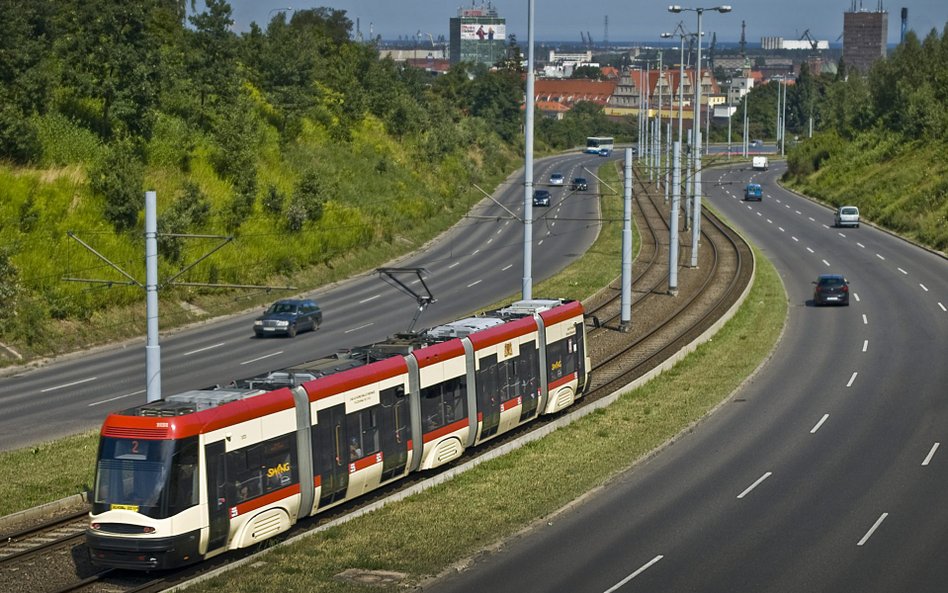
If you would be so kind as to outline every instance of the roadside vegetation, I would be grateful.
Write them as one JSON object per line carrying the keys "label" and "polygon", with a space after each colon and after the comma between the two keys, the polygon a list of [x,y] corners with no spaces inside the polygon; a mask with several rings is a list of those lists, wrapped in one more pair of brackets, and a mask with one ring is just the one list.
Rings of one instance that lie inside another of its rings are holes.
{"label": "roadside vegetation", "polygon": [[[809,96],[819,133],[790,149],[784,182],[791,187],[835,206],[849,204],[858,206],[862,217],[941,252],[948,252],[948,27],[940,34],[933,29],[922,41],[912,31],[886,59],[878,61],[866,76],[844,71],[833,81],[810,85]],[[788,109],[795,105],[788,99]]]}

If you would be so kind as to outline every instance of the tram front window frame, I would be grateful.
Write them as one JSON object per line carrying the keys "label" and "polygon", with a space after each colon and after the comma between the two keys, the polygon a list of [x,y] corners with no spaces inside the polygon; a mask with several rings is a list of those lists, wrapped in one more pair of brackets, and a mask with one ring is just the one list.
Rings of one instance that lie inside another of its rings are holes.
{"label": "tram front window frame", "polygon": [[198,448],[197,437],[174,440],[156,440],[102,437],[100,443],[93,494],[93,513],[97,514],[111,510],[129,510],[157,519],[168,518],[198,503]]}

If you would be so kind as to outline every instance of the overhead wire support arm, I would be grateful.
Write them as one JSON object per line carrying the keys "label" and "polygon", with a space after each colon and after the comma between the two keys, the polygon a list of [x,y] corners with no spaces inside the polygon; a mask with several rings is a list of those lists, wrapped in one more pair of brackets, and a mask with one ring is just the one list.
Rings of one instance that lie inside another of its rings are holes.
{"label": "overhead wire support arm", "polygon": [[[476,184],[472,184],[474,188],[475,188],[481,192],[489,199],[499,206],[508,213],[509,213],[512,218],[522,223],[523,219],[504,205],[498,201],[490,194],[486,191],[481,188]],[[495,217],[483,217],[486,218],[497,218]]]}
{"label": "overhead wire support arm", "polygon": [[168,285],[174,284],[175,280],[196,266],[233,240],[234,236],[210,235],[178,234],[171,233],[163,235],[170,237],[193,238],[205,238],[222,239],[221,243],[199,258],[189,265],[186,266],[170,278],[166,280],[163,284]]}
{"label": "overhead wire support arm", "polygon": [[117,284],[138,286],[144,288],[144,285],[142,284],[129,274],[124,271],[106,257],[89,245],[80,239],[71,231],[67,231],[67,236],[73,239],[129,280],[126,282],[120,282],[105,280],[92,280],[73,278],[63,278],[64,281],[87,282],[109,284]]}
{"label": "overhead wire support arm", "polygon": [[[385,282],[407,294],[416,300],[418,308],[414,317],[407,331],[412,334],[414,327],[420,317],[421,313],[432,303],[437,302],[424,280],[424,276],[428,274],[427,268],[419,267],[404,268],[388,267],[383,267],[376,270]],[[398,274],[415,274],[418,280],[424,290],[424,294],[417,291],[397,277]]]}

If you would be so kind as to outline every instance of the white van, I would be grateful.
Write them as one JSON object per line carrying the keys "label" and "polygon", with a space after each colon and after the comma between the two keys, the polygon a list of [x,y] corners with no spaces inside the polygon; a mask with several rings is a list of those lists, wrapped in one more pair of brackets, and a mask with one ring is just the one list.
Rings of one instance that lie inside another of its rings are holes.
{"label": "white van", "polygon": [[851,226],[859,229],[859,211],[857,207],[853,206],[841,206],[836,211],[835,215],[834,226],[838,227]]}

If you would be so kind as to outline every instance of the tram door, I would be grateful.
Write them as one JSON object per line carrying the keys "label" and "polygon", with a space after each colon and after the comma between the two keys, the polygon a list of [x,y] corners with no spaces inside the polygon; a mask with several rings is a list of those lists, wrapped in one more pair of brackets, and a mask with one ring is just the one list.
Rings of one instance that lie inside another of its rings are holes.
{"label": "tram door", "polygon": [[409,426],[410,416],[408,401],[403,385],[380,391],[381,408],[380,421],[381,449],[383,457],[383,470],[381,479],[384,481],[400,475],[404,472],[408,457],[408,446],[410,438],[410,430]]}
{"label": "tram door", "polygon": [[347,444],[345,405],[342,404],[318,411],[313,442],[313,458],[315,462],[314,473],[320,476],[321,486],[320,507],[330,504],[345,497],[349,474],[349,452]]}
{"label": "tram door", "polygon": [[586,372],[585,365],[584,322],[580,322],[575,325],[576,352],[573,354],[576,358],[576,368],[578,380],[577,391],[581,392],[585,387]]}
{"label": "tram door", "polygon": [[228,487],[226,478],[225,445],[224,440],[205,445],[206,477],[208,497],[209,530],[207,551],[209,552],[226,545],[229,532],[229,521]]}
{"label": "tram door", "polygon": [[482,428],[480,438],[484,439],[497,433],[500,419],[500,384],[498,376],[497,355],[491,355],[480,359],[480,369],[476,375],[476,385],[478,412],[482,415]]}

